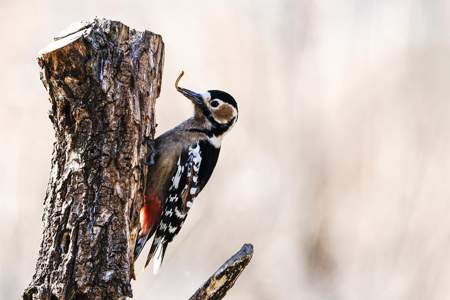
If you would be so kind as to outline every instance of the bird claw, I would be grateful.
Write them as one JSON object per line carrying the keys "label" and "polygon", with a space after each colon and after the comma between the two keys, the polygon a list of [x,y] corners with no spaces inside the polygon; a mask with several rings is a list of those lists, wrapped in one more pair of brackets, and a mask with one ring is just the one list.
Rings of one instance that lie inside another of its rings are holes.
{"label": "bird claw", "polygon": [[153,166],[155,163],[155,153],[152,151],[149,155],[145,163],[149,166]]}
{"label": "bird claw", "polygon": [[147,145],[149,148],[149,154],[145,162],[148,166],[151,166],[155,164],[155,144],[155,140],[148,137],[145,137],[143,143]]}

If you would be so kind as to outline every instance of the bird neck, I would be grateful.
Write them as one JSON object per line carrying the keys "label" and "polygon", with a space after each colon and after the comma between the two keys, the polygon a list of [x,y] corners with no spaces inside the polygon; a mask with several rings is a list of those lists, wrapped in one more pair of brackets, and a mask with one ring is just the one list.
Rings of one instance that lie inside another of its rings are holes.
{"label": "bird neck", "polygon": [[200,118],[194,116],[182,123],[179,127],[180,129],[186,131],[199,133],[203,134],[210,144],[216,148],[220,148],[223,135],[223,131],[218,131],[209,121],[209,120],[204,117]]}

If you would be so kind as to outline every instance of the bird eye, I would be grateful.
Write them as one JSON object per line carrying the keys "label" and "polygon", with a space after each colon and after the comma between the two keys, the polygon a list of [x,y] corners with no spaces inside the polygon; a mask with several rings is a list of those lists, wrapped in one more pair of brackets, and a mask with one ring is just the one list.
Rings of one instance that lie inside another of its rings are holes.
{"label": "bird eye", "polygon": [[219,101],[215,100],[214,100],[210,102],[210,105],[215,108],[216,107],[220,106],[219,105]]}

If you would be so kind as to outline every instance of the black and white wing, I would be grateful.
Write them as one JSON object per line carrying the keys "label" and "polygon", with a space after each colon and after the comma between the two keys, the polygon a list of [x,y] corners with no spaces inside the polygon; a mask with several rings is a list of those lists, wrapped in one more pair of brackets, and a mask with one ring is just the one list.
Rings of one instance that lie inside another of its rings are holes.
{"label": "black and white wing", "polygon": [[206,140],[200,140],[183,150],[179,157],[170,182],[167,195],[164,201],[164,207],[161,214],[161,218],[155,233],[151,248],[145,265],[147,266],[154,255],[154,274],[158,271],[164,257],[165,251],[167,246],[179,232],[193,203],[193,201],[207,183],[213,171],[217,161],[220,149],[213,146]]}

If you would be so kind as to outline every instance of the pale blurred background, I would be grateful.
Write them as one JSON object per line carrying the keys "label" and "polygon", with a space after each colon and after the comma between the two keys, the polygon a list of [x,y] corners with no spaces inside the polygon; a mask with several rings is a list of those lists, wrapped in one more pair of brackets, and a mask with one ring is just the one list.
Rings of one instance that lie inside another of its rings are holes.
{"label": "pale blurred background", "polygon": [[0,299],[17,299],[33,275],[40,242],[42,205],[49,174],[53,132],[47,113],[50,107],[40,79],[35,55],[60,31],[73,22],[98,16],[119,20],[136,29],[146,29],[162,34],[166,47],[162,92],[157,105],[158,133],[162,132],[191,115],[191,104],[174,90],[173,83],[180,70],[186,70],[182,85],[197,91],[215,88],[224,89],[236,97],[240,110],[239,122],[225,140],[217,169],[206,189],[197,200],[182,231],[169,248],[162,269],[156,277],[139,262],[137,282],[133,282],[135,299],[187,299],[216,268],[246,241],[255,245],[255,257],[229,294],[229,299],[450,299],[450,2],[442,0],[322,1],[290,0],[228,1],[25,1],[1,0],[0,99],[0,193],[1,201],[0,236]]}

